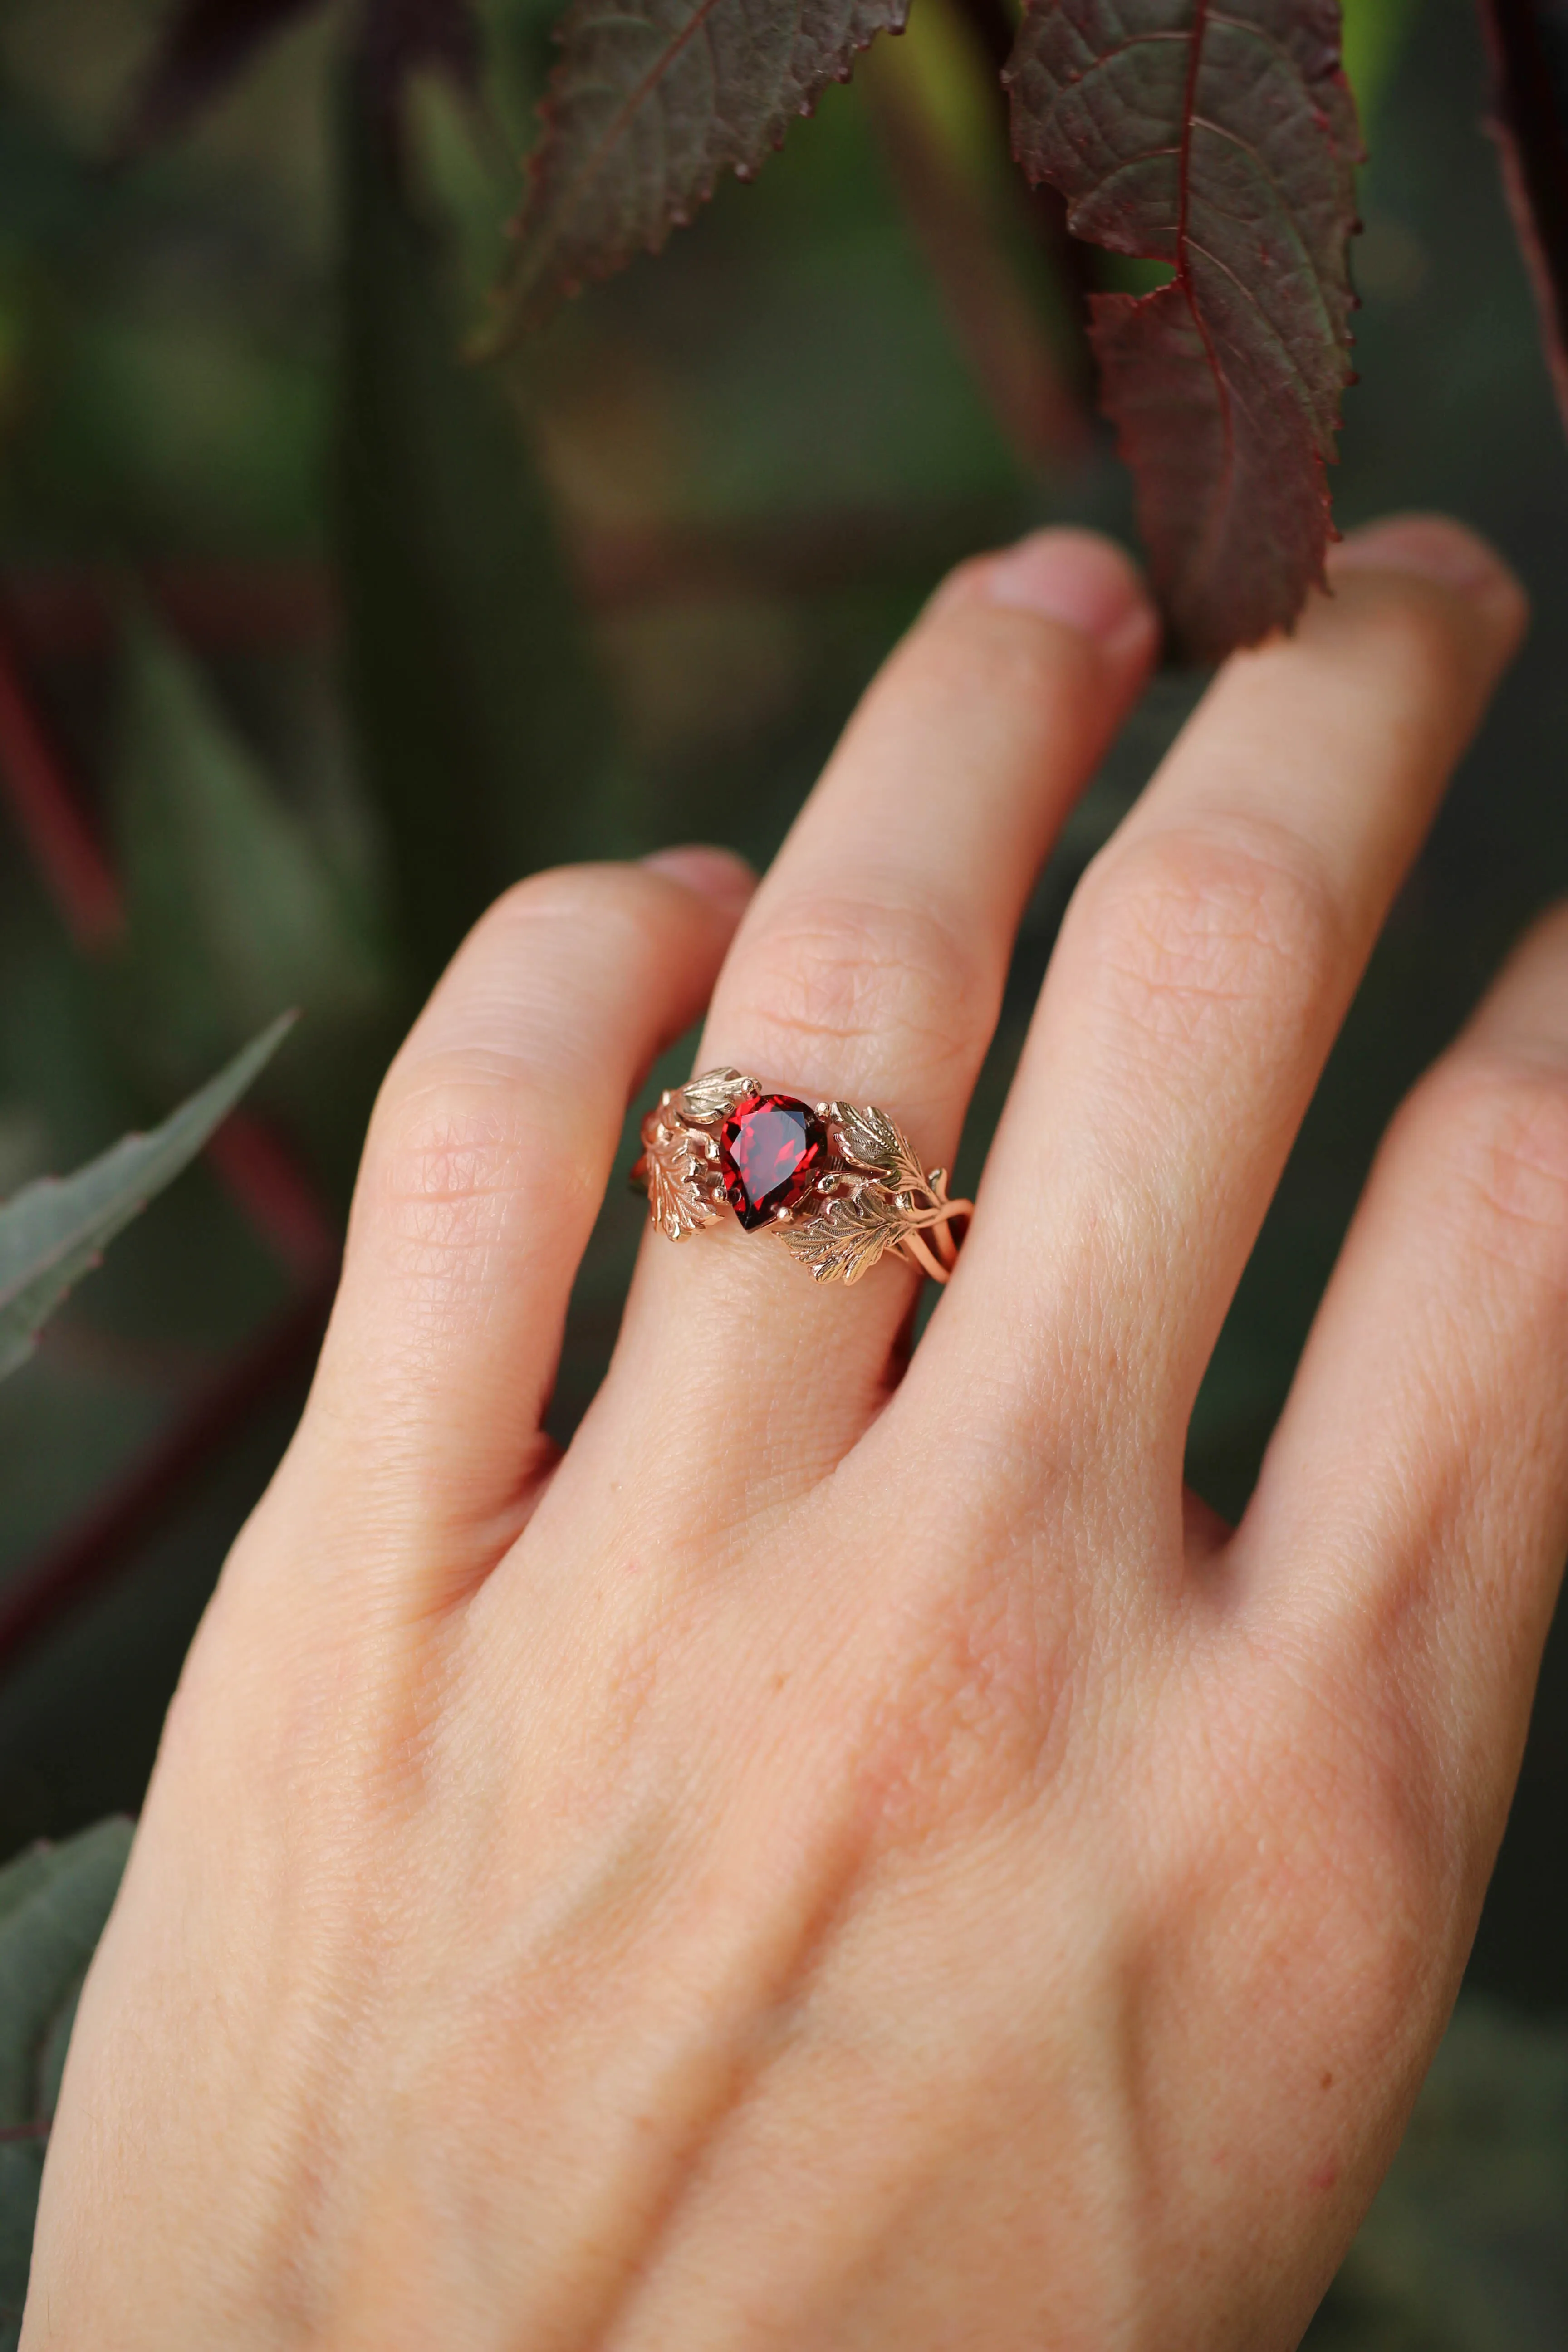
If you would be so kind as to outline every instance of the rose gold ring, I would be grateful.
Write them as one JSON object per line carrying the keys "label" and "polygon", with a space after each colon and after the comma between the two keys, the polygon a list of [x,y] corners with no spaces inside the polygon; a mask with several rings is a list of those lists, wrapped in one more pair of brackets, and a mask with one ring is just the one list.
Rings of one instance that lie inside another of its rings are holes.
{"label": "rose gold ring", "polygon": [[885,1254],[898,1255],[940,1283],[946,1283],[959,1251],[952,1222],[972,1216],[973,1203],[947,1199],[945,1170],[924,1171],[903,1132],[877,1107],[837,1100],[809,1103],[764,1088],[758,1079],[728,1066],[704,1074],[680,1088],[667,1090],[642,1123],[643,1153],[631,1172],[633,1181],[647,1189],[652,1224],[673,1241],[716,1222],[728,1205],[745,1230],[776,1233],[817,1281],[856,1282]]}

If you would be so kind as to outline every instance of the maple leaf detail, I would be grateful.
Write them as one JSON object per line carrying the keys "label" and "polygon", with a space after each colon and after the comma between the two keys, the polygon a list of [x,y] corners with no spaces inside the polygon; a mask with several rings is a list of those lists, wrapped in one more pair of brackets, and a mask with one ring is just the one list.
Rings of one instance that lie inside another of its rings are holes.
{"label": "maple leaf detail", "polygon": [[1341,68],[1337,0],[1030,0],[1008,70],[1016,152],[1027,175],[1062,192],[1072,232],[1110,249],[1170,263],[1174,277],[1149,296],[1097,295],[1090,331],[1101,368],[1103,399],[1134,476],[1152,574],[1177,636],[1190,656],[1211,660],[1294,620],[1310,586],[1321,580],[1331,525],[1326,479],[1350,367],[1348,240],[1354,227],[1353,171],[1363,153],[1353,100]]}
{"label": "maple leaf detail", "polygon": [[841,1100],[832,1106],[846,1155],[860,1166],[878,1171],[892,1192],[929,1191],[923,1171],[907,1139],[885,1112],[871,1105],[860,1107]]}
{"label": "maple leaf detail", "polygon": [[729,1066],[702,1075],[687,1083],[680,1094],[686,1118],[701,1124],[711,1124],[729,1116],[742,1096],[761,1091],[759,1082]]}
{"label": "maple leaf detail", "polygon": [[903,29],[909,0],[799,0],[786,7],[762,0],[572,0],[556,35],[563,50],[542,110],[545,131],[529,163],[531,187],[516,228],[521,246],[503,302],[512,324],[531,324],[586,279],[607,276],[640,248],[654,250],[708,198],[722,169],[749,178],[782,140],[792,118],[809,113],[830,81],[847,79],[855,56],[880,31]]}
{"label": "maple leaf detail", "polygon": [[780,1228],[787,1246],[818,1282],[842,1281],[847,1286],[858,1281],[889,1250],[894,1248],[913,1221],[872,1186],[866,1186],[851,1197],[833,1199],[819,1216],[802,1225]]}
{"label": "maple leaf detail", "polygon": [[669,1239],[677,1241],[718,1221],[718,1213],[699,1180],[701,1166],[689,1141],[676,1131],[656,1131],[648,1140],[643,1172],[647,1192],[650,1219]]}

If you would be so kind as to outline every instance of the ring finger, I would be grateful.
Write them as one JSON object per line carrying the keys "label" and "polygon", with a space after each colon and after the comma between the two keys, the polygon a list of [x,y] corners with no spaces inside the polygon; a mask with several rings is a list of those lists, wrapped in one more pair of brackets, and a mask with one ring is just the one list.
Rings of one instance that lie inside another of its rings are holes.
{"label": "ring finger", "polygon": [[[720,979],[698,1066],[731,1064],[795,1096],[876,1101],[906,1130],[927,1167],[951,1160],[966,1104],[997,1015],[1016,927],[1045,853],[1142,681],[1156,644],[1156,621],[1131,564],[1109,542],[1081,531],[1050,530],[955,573],[875,682],[748,912]],[[678,1248],[655,1236],[643,1256],[613,1378],[673,1387],[658,1371],[678,1355],[679,1406],[708,1424],[721,1403],[726,1460],[746,1482],[769,1481],[784,1460],[793,1484],[805,1483],[840,1455],[874,1411],[915,1277],[892,1261],[855,1289],[815,1286],[780,1245],[728,1221]]]}

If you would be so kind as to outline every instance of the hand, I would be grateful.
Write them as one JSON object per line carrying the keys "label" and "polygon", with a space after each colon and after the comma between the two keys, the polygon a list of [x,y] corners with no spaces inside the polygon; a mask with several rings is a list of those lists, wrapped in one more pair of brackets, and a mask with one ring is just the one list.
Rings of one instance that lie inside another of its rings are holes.
{"label": "hand", "polygon": [[1305,2324],[1386,2164],[1452,2000],[1508,1804],[1568,1524],[1568,919],[1541,928],[1388,1137],[1245,1519],[1233,1536],[1182,1491],[1183,1441],[1196,1387],[1299,1121],[1387,907],[1523,622],[1521,593],[1455,526],[1407,519],[1348,542],[1296,635],[1232,662],[1072,902],[954,1277],[900,1383],[914,1275],[888,1261],[853,1289],[815,1286],[777,1242],[723,1226],[644,1249],[611,1375],[563,1461],[539,1433],[569,1289],[640,1073],[713,995],[700,1068],[730,1060],[790,1089],[882,1103],[931,1163],[951,1160],[1035,872],[1148,669],[1156,625],[1130,567],[1102,541],[1055,531],[963,568],[890,659],[759,892],[717,851],[539,876],[508,894],[465,945],[388,1076],[369,1138],[340,1297],[302,1428],[226,1568],[180,1685],[125,1885],[83,1999],[46,2177],[25,2349],[375,2352],[1037,2352],[1289,2347]]}

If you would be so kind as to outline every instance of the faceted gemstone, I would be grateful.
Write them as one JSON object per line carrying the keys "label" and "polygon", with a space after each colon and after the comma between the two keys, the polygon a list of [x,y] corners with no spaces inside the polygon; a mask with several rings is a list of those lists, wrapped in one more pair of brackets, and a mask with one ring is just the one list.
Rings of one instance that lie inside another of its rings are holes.
{"label": "faceted gemstone", "polygon": [[769,1094],[742,1097],[722,1126],[720,1139],[720,1161],[725,1194],[745,1229],[752,1230],[769,1222],[782,1208],[795,1208],[805,1199],[826,1165],[826,1138],[823,1123],[806,1104],[788,1097]]}

